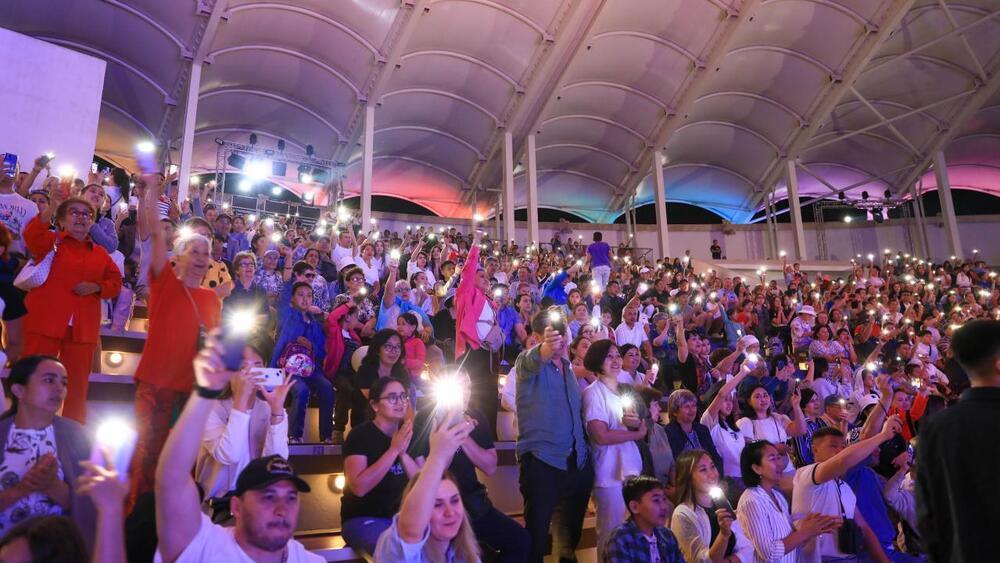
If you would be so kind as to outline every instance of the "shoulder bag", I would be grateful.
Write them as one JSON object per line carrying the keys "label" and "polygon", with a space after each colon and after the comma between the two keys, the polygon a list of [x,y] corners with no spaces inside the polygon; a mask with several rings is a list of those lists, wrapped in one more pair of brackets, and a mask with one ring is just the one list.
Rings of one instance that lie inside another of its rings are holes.
{"label": "shoulder bag", "polygon": [[45,283],[50,272],[53,261],[59,245],[58,235],[51,251],[48,252],[42,259],[37,261],[32,260],[25,264],[17,275],[13,283],[14,286],[24,291],[29,291]]}

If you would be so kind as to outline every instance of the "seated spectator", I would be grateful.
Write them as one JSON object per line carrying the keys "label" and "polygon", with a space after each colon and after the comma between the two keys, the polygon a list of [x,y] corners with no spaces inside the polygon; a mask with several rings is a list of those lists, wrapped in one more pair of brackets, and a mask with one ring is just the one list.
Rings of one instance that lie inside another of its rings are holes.
{"label": "seated spectator", "polygon": [[[467,517],[479,541],[498,552],[497,562],[506,563],[523,562],[527,557],[530,539],[525,529],[510,517],[496,509],[488,496],[486,487],[479,481],[477,470],[488,476],[493,475],[497,468],[498,457],[493,439],[482,413],[469,410],[469,400],[471,396],[471,380],[465,371],[446,370],[435,377],[435,389],[439,384],[441,394],[460,394],[460,404],[458,408],[472,426],[472,430],[453,456],[447,468],[462,497],[462,501]],[[456,397],[435,397],[436,401],[418,412],[414,424],[414,437],[409,449],[409,454],[419,465],[424,465],[430,453],[430,441],[436,425],[451,412],[440,405],[440,400],[453,401]]]}
{"label": "seated spectator", "polygon": [[676,539],[671,531],[665,525],[670,516],[670,501],[658,480],[647,476],[634,476],[626,479],[622,488],[623,499],[628,511],[628,519],[612,532],[606,543],[598,547],[604,561],[615,562],[656,561],[663,563],[683,563],[685,559]]}
{"label": "seated spectator", "polygon": [[223,301],[223,309],[227,311],[237,309],[254,311],[259,315],[267,315],[269,310],[266,291],[255,283],[256,263],[253,254],[246,252],[239,252],[233,259],[233,267],[235,271],[233,291]]}
{"label": "seated spectator", "polygon": [[419,331],[420,324],[416,315],[412,313],[402,313],[397,319],[397,331],[402,340],[405,351],[405,358],[404,363],[411,381],[418,381],[421,373],[424,369],[426,357],[426,348],[420,336]]}
{"label": "seated spectator", "polygon": [[367,405],[365,400],[356,401],[355,396],[363,398],[354,387],[354,370],[351,364],[352,355],[362,345],[359,332],[362,328],[357,316],[357,301],[339,296],[335,299],[337,304],[327,318],[327,340],[326,345],[327,355],[323,369],[325,375],[331,382],[335,390],[334,412],[332,442],[336,444],[343,444],[344,434],[352,408],[356,408],[358,419],[363,421],[367,413]]}
{"label": "seated spectator", "polygon": [[686,389],[679,389],[670,394],[667,401],[667,411],[670,421],[666,426],[666,430],[674,458],[678,458],[682,452],[691,449],[697,449],[709,452],[717,466],[721,466],[721,459],[713,442],[710,431],[707,427],[696,420],[698,408],[697,400],[693,393]]}
{"label": "seated spectator", "polygon": [[289,563],[322,563],[321,557],[306,550],[293,536],[298,524],[301,494],[311,490],[284,458],[274,455],[251,461],[238,476],[231,506],[236,526],[227,528],[212,523],[209,517],[201,513],[198,490],[191,471],[201,446],[203,430],[216,401],[228,382],[238,373],[225,370],[218,341],[213,335],[194,361],[197,385],[168,438],[158,464],[155,483],[158,545],[157,560],[175,562],[283,560]]}
{"label": "seated spectator", "polygon": [[782,457],[782,471],[793,472],[795,467],[790,462],[791,447],[786,443],[790,437],[798,437],[806,432],[807,428],[800,404],[801,399],[796,388],[791,396],[792,409],[794,420],[785,415],[773,411],[773,399],[764,386],[758,385],[750,388],[743,411],[744,416],[736,422],[746,441],[766,440],[775,445]]}
{"label": "seated spectator", "polygon": [[383,329],[376,333],[369,342],[365,356],[362,360],[355,379],[357,392],[361,394],[366,401],[370,398],[369,390],[377,380],[388,377],[393,377],[404,383],[409,393],[411,382],[405,366],[405,350],[399,333],[392,329]]}
{"label": "seated spectator", "polygon": [[618,382],[633,386],[644,385],[651,386],[653,370],[649,369],[650,375],[648,376],[638,370],[642,360],[639,349],[635,346],[631,344],[625,344],[619,347],[619,353],[621,360],[621,368],[616,375]]}
{"label": "seated spectator", "polygon": [[90,555],[82,537],[74,522],[68,518],[59,516],[38,516],[23,520],[18,524],[5,532],[0,542],[0,561],[15,563],[86,562],[90,560]]}
{"label": "seated spectator", "polygon": [[589,438],[594,470],[594,485],[593,496],[596,504],[598,545],[602,545],[614,529],[625,519],[626,511],[621,495],[622,484],[625,477],[641,474],[642,468],[642,459],[635,441],[643,439],[647,435],[646,421],[635,414],[635,402],[641,398],[627,385],[618,382],[621,360],[618,350],[610,341],[605,340],[591,345],[584,359],[586,369],[596,374],[598,379],[583,391],[583,416]]}
{"label": "seated spectator", "polygon": [[754,549],[753,561],[758,562],[794,563],[799,560],[799,548],[819,535],[836,531],[840,524],[839,517],[810,512],[806,514],[793,525],[793,520],[787,499],[777,488],[786,477],[783,471],[781,456],[773,444],[764,439],[746,445],[741,454],[741,466],[743,481],[747,487],[737,506],[737,519]]}
{"label": "seated spectator", "polygon": [[57,415],[65,400],[67,391],[67,376],[64,366],[54,357],[36,355],[24,357],[12,366],[8,378],[11,406],[0,418],[0,433],[4,446],[0,453],[0,475],[4,475],[0,494],[0,535],[32,517],[70,515],[76,523],[89,543],[93,537],[94,508],[90,500],[79,497],[73,489],[73,484],[80,473],[80,462],[90,457],[90,439],[84,428],[74,421]]}
{"label": "seated spectator", "polygon": [[676,491],[677,505],[671,518],[671,527],[687,562],[722,562],[749,561],[753,548],[741,531],[734,512],[728,508],[716,506],[710,493],[711,488],[720,486],[720,474],[709,454],[705,450],[692,449],[684,452],[677,460]]}
{"label": "seated spectator", "polygon": [[418,471],[417,465],[407,452],[413,435],[413,420],[407,417],[409,402],[406,388],[401,381],[392,377],[384,377],[374,381],[370,388],[370,404],[375,413],[374,419],[352,428],[343,447],[346,486],[341,503],[342,536],[348,544],[364,557],[369,557],[373,554],[380,535],[393,524],[393,515],[397,512],[408,478]]}
{"label": "seated spectator", "polygon": [[900,432],[901,426],[898,418],[891,418],[884,423],[881,433],[871,438],[846,447],[846,437],[836,428],[821,428],[814,434],[812,447],[816,463],[798,469],[794,476],[792,509],[793,513],[805,514],[814,512],[830,516],[843,518],[843,526],[853,527],[850,533],[841,532],[835,537],[829,533],[825,533],[805,543],[800,557],[817,562],[823,557],[849,557],[853,555],[866,555],[873,560],[885,560],[886,554],[877,537],[865,520],[860,510],[856,510],[857,499],[851,487],[841,479],[851,468],[867,459],[881,444]]}
{"label": "seated spectator", "polygon": [[480,561],[478,544],[463,503],[458,484],[454,477],[444,475],[455,453],[465,443],[475,425],[457,413],[452,413],[441,421],[429,439],[429,453],[422,469],[407,487],[398,513],[393,518],[391,524],[378,540],[374,560],[404,563],[422,563],[436,561],[444,554],[446,560],[455,563],[476,563]]}
{"label": "seated spectator", "polygon": [[[240,372],[230,380],[225,392],[215,404],[206,424],[195,468],[195,476],[207,499],[228,498],[235,489],[237,477],[251,460],[272,455],[288,458],[288,422],[284,406],[289,389],[294,382],[291,375],[286,375],[285,383],[269,390],[256,381],[251,369],[264,367],[266,363],[262,343],[253,343],[245,347]],[[211,504],[224,520],[230,517],[228,502]]]}

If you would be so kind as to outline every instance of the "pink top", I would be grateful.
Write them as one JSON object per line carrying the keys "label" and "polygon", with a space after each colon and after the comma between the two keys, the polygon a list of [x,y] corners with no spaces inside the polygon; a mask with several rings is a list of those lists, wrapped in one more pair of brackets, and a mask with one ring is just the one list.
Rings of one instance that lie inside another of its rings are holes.
{"label": "pink top", "polygon": [[426,359],[426,348],[424,343],[418,336],[414,335],[407,339],[404,344],[405,352],[405,366],[412,380],[418,380],[423,369]]}
{"label": "pink top", "polygon": [[469,253],[461,273],[461,279],[455,293],[456,315],[456,343],[455,352],[456,358],[464,353],[467,346],[478,350],[481,346],[477,329],[477,323],[485,306],[491,306],[496,313],[496,305],[484,292],[477,287],[475,279],[477,270],[480,250],[479,246],[474,246]]}

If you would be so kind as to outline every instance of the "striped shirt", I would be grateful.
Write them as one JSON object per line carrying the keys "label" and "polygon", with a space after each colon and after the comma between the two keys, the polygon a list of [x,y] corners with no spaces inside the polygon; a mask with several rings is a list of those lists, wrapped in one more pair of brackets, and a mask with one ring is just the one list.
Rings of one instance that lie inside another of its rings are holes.
{"label": "striped shirt", "polygon": [[786,553],[783,540],[794,531],[792,524],[791,515],[787,501],[780,491],[772,490],[772,495],[760,487],[748,487],[742,495],[737,506],[737,520],[754,548],[754,563],[795,563],[797,559],[796,549]]}

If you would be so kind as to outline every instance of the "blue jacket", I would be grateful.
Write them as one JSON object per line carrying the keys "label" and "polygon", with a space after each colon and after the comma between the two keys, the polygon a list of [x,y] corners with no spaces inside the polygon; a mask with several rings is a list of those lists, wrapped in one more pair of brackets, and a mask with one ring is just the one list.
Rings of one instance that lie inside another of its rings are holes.
{"label": "blue jacket", "polygon": [[316,367],[314,374],[321,373],[321,367],[325,359],[325,336],[322,323],[312,315],[294,309],[291,304],[291,299],[293,283],[285,283],[278,301],[278,312],[277,335],[271,362],[271,367],[284,367],[278,365],[278,361],[285,347],[302,336],[306,337],[312,345],[312,358]]}
{"label": "blue jacket", "polygon": [[568,273],[564,271],[550,278],[542,287],[542,300],[546,297],[550,297],[555,305],[565,305],[567,302],[567,295],[563,283],[568,277]]}

